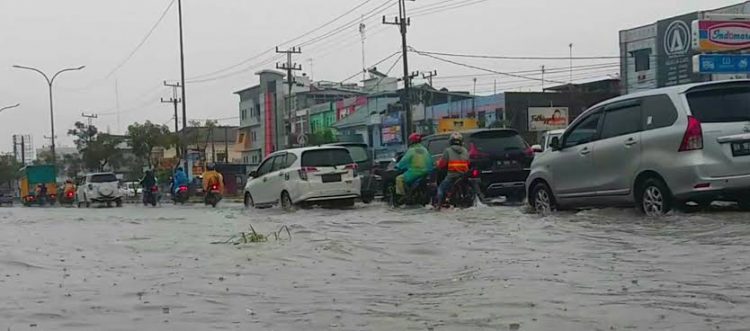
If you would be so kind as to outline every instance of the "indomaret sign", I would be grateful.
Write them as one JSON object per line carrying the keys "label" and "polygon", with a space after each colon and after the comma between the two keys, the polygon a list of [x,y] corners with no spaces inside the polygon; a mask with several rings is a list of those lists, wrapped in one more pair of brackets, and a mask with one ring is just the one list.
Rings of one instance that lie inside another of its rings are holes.
{"label": "indomaret sign", "polygon": [[692,45],[694,50],[704,52],[730,51],[750,48],[750,21],[718,21],[696,20],[692,22]]}

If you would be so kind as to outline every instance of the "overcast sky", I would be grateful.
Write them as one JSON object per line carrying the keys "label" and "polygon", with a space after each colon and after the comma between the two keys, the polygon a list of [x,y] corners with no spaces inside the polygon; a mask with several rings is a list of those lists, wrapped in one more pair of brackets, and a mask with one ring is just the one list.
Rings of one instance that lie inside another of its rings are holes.
{"label": "overcast sky", "polygon": [[[177,5],[173,5],[148,39],[129,60],[125,61],[155,24],[172,0],[0,0],[0,107],[21,103],[22,107],[0,113],[0,151],[11,151],[11,134],[33,134],[36,148],[48,143],[42,137],[50,134],[47,86],[37,73],[10,68],[15,64],[37,67],[51,74],[60,69],[87,65],[84,71],[65,73],[55,82],[55,115],[58,146],[72,145],[66,133],[83,112],[101,114],[95,122],[98,127],[116,133],[124,132],[130,123],[148,121],[172,125],[172,106],[160,103],[159,97],[171,97],[171,90],[162,86],[163,80],[179,80]],[[384,14],[396,15],[395,0],[272,0],[183,0],[186,61],[186,74],[189,80],[206,79],[210,81],[187,83],[188,119],[230,118],[238,116],[238,98],[232,92],[258,83],[255,71],[274,67],[275,53],[262,53],[280,44],[283,48],[302,43],[303,54],[294,57],[315,80],[342,81],[361,70],[361,43],[356,24],[314,43],[309,40],[368,15],[367,26],[366,59],[369,66],[400,50],[398,28],[380,24],[382,14],[370,15],[387,2],[394,4]],[[569,43],[574,43],[574,53],[579,56],[618,55],[618,31],[684,13],[735,4],[735,0],[419,0],[407,4],[414,17],[409,32],[409,44],[418,50],[478,54],[526,56],[567,56]],[[435,86],[469,91],[473,89],[473,75],[483,72],[413,54],[409,57],[411,70],[438,70]],[[507,72],[539,70],[542,65],[552,69],[569,66],[567,61],[514,61],[455,59],[461,62]],[[477,75],[477,91],[481,94],[492,93],[496,79],[500,90],[540,89],[541,83],[500,76]],[[575,67],[603,63],[598,69],[576,69],[574,79],[589,79],[619,72],[612,60],[576,61]],[[291,44],[282,44],[327,22],[363,3],[361,7],[334,23]],[[568,72],[548,73],[547,79],[561,81],[569,80]],[[377,67],[386,72],[398,58],[394,57]],[[238,124],[238,119],[225,119],[221,124]],[[403,69],[397,65],[391,74],[398,75]],[[116,115],[119,94],[119,125]]]}

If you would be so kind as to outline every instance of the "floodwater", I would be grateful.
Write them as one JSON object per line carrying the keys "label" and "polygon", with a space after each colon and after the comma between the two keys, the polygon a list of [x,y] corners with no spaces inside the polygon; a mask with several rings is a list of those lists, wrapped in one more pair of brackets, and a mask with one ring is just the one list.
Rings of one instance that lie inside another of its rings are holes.
{"label": "floodwater", "polygon": [[[747,213],[722,212],[672,216],[658,220],[642,218],[629,210],[603,210],[563,213],[546,217],[524,214],[520,207],[479,207],[468,210],[436,212],[427,209],[393,210],[377,204],[346,210],[318,209],[287,214],[277,209],[246,211],[239,205],[226,204],[215,210],[202,206],[142,208],[130,205],[120,209],[54,209],[0,208],[0,330],[472,330],[750,330],[750,218]],[[217,244],[249,228],[249,223],[266,235],[286,224],[292,233],[291,242],[283,232],[280,240],[239,245]]]}

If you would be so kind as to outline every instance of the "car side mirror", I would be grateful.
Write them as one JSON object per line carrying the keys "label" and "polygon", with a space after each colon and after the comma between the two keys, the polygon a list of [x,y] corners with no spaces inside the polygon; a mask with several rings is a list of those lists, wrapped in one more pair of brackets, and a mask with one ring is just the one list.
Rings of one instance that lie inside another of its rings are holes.
{"label": "car side mirror", "polygon": [[549,145],[550,148],[554,151],[560,150],[561,149],[561,145],[560,138],[558,137],[553,137]]}
{"label": "car side mirror", "polygon": [[257,171],[251,171],[248,176],[250,177],[248,178],[257,178]]}
{"label": "car side mirror", "polygon": [[538,145],[534,145],[531,147],[534,153],[539,153],[543,152],[543,150],[542,146],[537,144]]}

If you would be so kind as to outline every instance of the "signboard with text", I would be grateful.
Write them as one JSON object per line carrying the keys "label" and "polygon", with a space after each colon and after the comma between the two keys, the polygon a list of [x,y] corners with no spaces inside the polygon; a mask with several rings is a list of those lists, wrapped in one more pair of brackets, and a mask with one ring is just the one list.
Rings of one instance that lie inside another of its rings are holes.
{"label": "signboard with text", "polygon": [[542,132],[546,131],[567,128],[569,121],[569,109],[566,107],[530,107],[528,110],[528,124],[530,132]]}
{"label": "signboard with text", "polygon": [[716,21],[696,20],[692,22],[692,46],[694,50],[706,52],[723,51],[728,51],[750,48],[750,21]]}
{"label": "signboard with text", "polygon": [[673,86],[700,81],[700,76],[693,74],[692,69],[692,56],[697,53],[691,49],[691,40],[692,38],[691,27],[693,21],[698,19],[698,13],[692,13],[656,22],[657,24],[657,44],[658,52],[656,53],[657,71],[657,87]]}
{"label": "signboard with text", "polygon": [[750,54],[704,54],[694,56],[693,61],[693,69],[695,73],[712,74],[743,73],[750,73]]}

